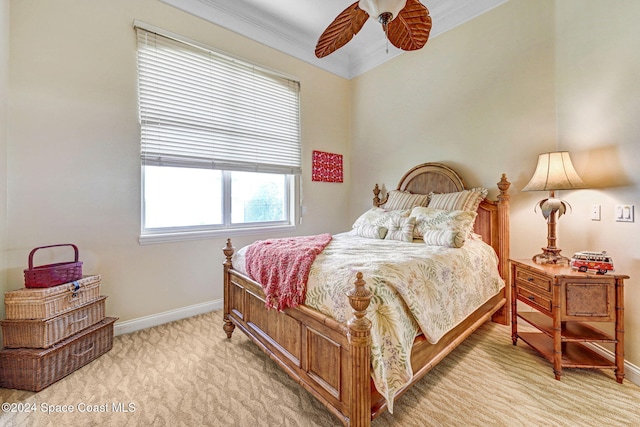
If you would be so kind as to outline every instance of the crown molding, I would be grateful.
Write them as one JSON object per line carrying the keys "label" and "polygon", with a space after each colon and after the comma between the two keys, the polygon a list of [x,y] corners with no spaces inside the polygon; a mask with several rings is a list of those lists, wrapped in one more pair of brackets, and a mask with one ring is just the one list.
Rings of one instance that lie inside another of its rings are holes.
{"label": "crown molding", "polygon": [[[315,56],[314,51],[317,38],[328,23],[318,22],[319,29],[309,29],[297,27],[295,23],[260,9],[246,1],[236,0],[159,0],[167,4],[265,45],[280,51],[346,79],[352,79],[404,53],[387,42],[379,26],[372,20],[366,23],[362,30],[345,46],[330,55],[320,59]],[[453,2],[449,0],[426,0],[433,22],[430,39],[462,24],[508,1],[509,0],[457,0]]]}

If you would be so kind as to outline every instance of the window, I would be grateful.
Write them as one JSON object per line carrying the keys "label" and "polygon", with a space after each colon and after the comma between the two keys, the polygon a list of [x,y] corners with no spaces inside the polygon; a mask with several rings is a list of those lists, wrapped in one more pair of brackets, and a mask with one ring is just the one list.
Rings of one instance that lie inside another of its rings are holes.
{"label": "window", "polygon": [[142,222],[141,241],[157,241],[214,235],[231,230],[253,232],[257,229],[294,226],[297,218],[297,185],[301,171],[301,152],[299,116],[299,81],[211,50],[195,42],[184,39],[136,21],[138,43],[138,82],[141,131],[142,203]]}

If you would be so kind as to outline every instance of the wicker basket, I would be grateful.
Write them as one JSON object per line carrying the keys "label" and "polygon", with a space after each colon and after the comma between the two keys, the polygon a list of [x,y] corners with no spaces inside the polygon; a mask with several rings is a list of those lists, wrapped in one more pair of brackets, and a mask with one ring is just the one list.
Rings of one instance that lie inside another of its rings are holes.
{"label": "wicker basket", "polygon": [[106,297],[102,296],[94,301],[67,312],[48,319],[38,320],[0,320],[3,336],[3,343],[6,348],[47,348],[100,321],[105,318],[105,303]]}
{"label": "wicker basket", "polygon": [[[79,255],[77,246],[72,244],[58,244],[53,245],[38,247],[32,250],[29,255],[28,264],[28,269],[24,270],[25,283],[25,287],[30,288],[43,288],[50,287],[74,281],[82,278],[82,262],[78,262]],[[69,246],[73,247],[75,254],[74,261],[44,265],[36,267],[33,266],[33,257],[37,250],[48,248],[59,247],[61,246]]]}
{"label": "wicker basket", "polygon": [[113,323],[118,319],[109,317],[98,323],[47,349],[8,349],[0,350],[0,387],[4,388],[26,390],[37,392],[43,389],[97,358],[111,349],[113,345]]}
{"label": "wicker basket", "polygon": [[47,288],[24,288],[5,293],[5,299],[6,319],[10,320],[29,319],[46,319],[68,311],[94,300],[100,296],[101,275],[92,275],[68,284]]}

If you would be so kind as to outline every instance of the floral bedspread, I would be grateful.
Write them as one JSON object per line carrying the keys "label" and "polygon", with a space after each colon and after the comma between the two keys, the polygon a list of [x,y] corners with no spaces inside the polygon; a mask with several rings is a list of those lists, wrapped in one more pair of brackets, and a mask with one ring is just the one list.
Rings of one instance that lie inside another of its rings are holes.
{"label": "floral bedspread", "polygon": [[[445,334],[502,289],[505,285],[497,270],[497,256],[491,247],[477,238],[469,239],[461,249],[427,245],[423,243],[368,239],[348,233],[334,235],[330,244],[317,256],[309,274],[305,304],[341,322],[345,322],[352,317],[352,309],[345,294],[352,288],[356,273],[362,271],[368,289],[374,294],[366,316],[372,323],[371,340],[372,376],[377,389],[387,400],[388,408],[392,413],[394,396],[413,377],[410,360],[412,344],[420,330],[431,343],[436,343]],[[245,268],[241,250],[233,266],[241,271]]]}

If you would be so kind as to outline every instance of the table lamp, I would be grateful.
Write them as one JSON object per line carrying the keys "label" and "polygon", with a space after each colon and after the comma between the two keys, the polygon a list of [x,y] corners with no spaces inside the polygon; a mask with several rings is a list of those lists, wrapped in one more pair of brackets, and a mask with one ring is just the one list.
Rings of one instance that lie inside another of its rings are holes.
{"label": "table lamp", "polygon": [[566,212],[567,206],[571,207],[568,203],[555,197],[555,191],[585,188],[586,186],[573,167],[568,151],[560,151],[540,154],[538,160],[537,166],[532,178],[522,191],[549,191],[549,198],[541,200],[536,206],[540,208],[548,224],[547,248],[541,248],[543,252],[534,256],[533,261],[540,264],[548,264],[569,265],[569,259],[559,254],[561,250],[556,245],[557,238],[556,231],[556,216],[559,217]]}

